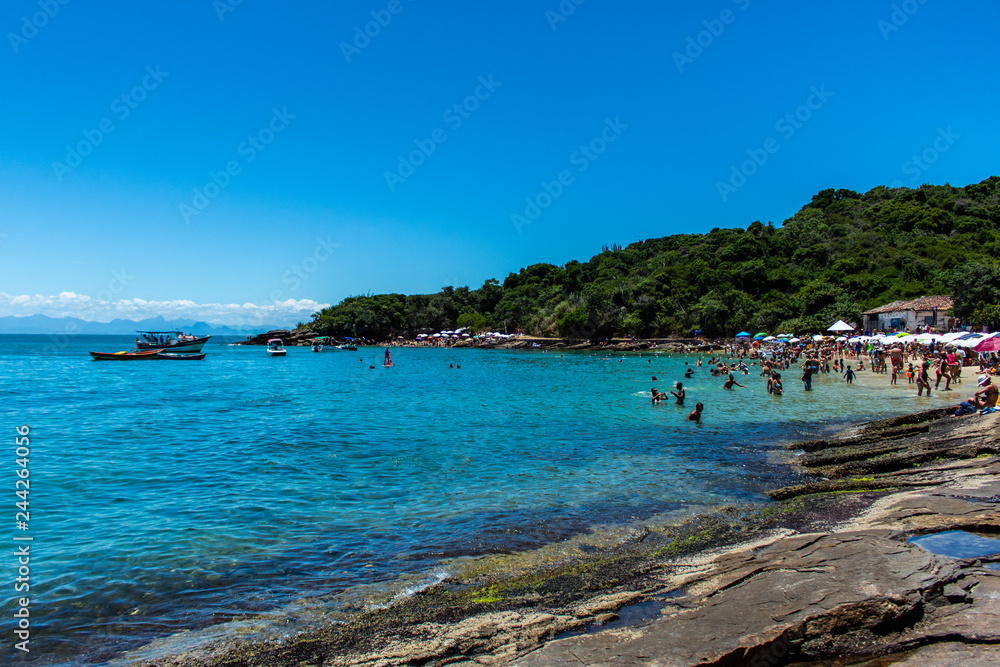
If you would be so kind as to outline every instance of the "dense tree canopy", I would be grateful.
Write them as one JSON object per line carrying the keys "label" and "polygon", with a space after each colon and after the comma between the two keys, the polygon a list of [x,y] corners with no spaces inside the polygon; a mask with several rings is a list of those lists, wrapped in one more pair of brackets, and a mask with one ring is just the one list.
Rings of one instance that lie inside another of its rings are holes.
{"label": "dense tree canopy", "polygon": [[536,264],[510,274],[503,281],[487,280],[478,290],[450,286],[430,295],[389,294],[352,297],[315,315],[312,329],[325,334],[378,338],[465,326],[473,330],[523,330],[527,333],[575,338],[630,334],[652,336],[689,333],[699,328],[709,335],[730,335],[742,329],[804,333],[821,330],[837,319],[859,322],[863,310],[894,300],[930,294],[954,294],[959,317],[993,317],[1000,314],[1000,269],[994,259],[1000,252],[1000,177],[963,187],[923,185],[918,189],[877,187],[864,194],[842,189],[825,189],[780,227],[755,221],[745,229],[714,229],[706,234],[676,235],[607,248],[586,262],[571,261],[563,266]]}

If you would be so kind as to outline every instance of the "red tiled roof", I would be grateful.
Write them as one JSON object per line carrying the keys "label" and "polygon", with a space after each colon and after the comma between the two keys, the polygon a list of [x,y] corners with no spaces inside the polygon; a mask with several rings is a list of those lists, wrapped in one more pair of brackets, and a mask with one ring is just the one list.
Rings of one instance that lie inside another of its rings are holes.
{"label": "red tiled roof", "polygon": [[952,308],[954,304],[952,296],[923,296],[909,301],[903,300],[899,300],[864,312],[863,315],[872,315],[891,312],[916,311],[946,310]]}

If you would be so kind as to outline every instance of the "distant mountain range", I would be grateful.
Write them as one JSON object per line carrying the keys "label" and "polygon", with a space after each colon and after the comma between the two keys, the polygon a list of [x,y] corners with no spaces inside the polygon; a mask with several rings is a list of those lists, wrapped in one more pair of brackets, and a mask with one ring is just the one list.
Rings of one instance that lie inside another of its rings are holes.
{"label": "distant mountain range", "polygon": [[162,317],[150,318],[138,321],[116,319],[106,323],[85,321],[77,318],[53,318],[43,315],[22,316],[12,316],[0,317],[0,334],[51,334],[130,335],[140,330],[152,330],[161,331],[178,330],[197,335],[224,335],[243,336],[265,332],[276,329],[291,328],[268,324],[251,327],[234,327],[210,324],[189,319],[180,319],[166,320]]}

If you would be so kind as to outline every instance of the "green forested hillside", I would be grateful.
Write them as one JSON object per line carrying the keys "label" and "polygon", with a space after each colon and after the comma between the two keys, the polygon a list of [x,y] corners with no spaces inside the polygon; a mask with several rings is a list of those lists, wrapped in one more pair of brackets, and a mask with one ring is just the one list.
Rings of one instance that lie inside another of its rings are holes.
{"label": "green forested hillside", "polygon": [[508,275],[503,281],[489,280],[479,289],[446,287],[431,295],[388,294],[352,297],[315,315],[312,328],[325,334],[383,338],[393,335],[466,326],[476,330],[490,329],[579,338],[630,334],[649,336],[689,333],[699,328],[709,335],[732,334],[742,329],[806,333],[824,328],[837,318],[858,322],[863,310],[893,300],[932,294],[954,294],[957,316],[1000,320],[1000,273],[995,260],[1000,252],[1000,178],[996,176],[964,188],[925,185],[917,189],[877,187],[863,194],[843,189],[822,191],[779,227],[754,221],[745,229],[714,229],[706,234],[676,235],[606,249],[585,262],[572,261],[562,266],[535,264]]}

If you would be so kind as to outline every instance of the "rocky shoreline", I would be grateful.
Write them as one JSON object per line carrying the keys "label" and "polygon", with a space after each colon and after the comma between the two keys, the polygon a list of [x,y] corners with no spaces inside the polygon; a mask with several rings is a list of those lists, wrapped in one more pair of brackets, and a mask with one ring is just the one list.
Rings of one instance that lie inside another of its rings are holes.
{"label": "rocky shoreline", "polygon": [[[632,352],[645,350],[707,352],[725,349],[721,342],[711,342],[698,338],[667,338],[647,339],[615,338],[602,341],[584,341],[568,339],[531,336],[520,336],[496,342],[478,341],[467,339],[454,341],[448,347],[456,349],[506,349],[513,350],[539,348],[549,350],[600,350],[612,352]],[[255,345],[266,346],[268,340],[276,338],[281,340],[284,346],[311,346],[316,338],[316,334],[308,330],[282,330],[267,331],[234,344],[239,345]],[[399,341],[392,346],[411,344],[414,341]],[[377,347],[386,347],[386,342],[373,345]]]}
{"label": "rocky shoreline", "polygon": [[450,579],[386,608],[363,613],[351,622],[309,631],[292,638],[254,641],[229,640],[154,661],[127,660],[120,664],[152,666],[257,667],[340,665],[768,665],[1000,664],[1000,571],[985,566],[1000,557],[961,560],[933,555],[904,538],[958,528],[1000,535],[1000,514],[991,498],[1000,492],[1000,438],[996,436],[1000,413],[951,418],[945,408],[868,423],[844,437],[791,444],[803,469],[817,475],[816,481],[770,492],[774,502],[755,508],[728,507],[675,526],[645,530],[613,548],[531,571],[488,572],[462,580]]}

